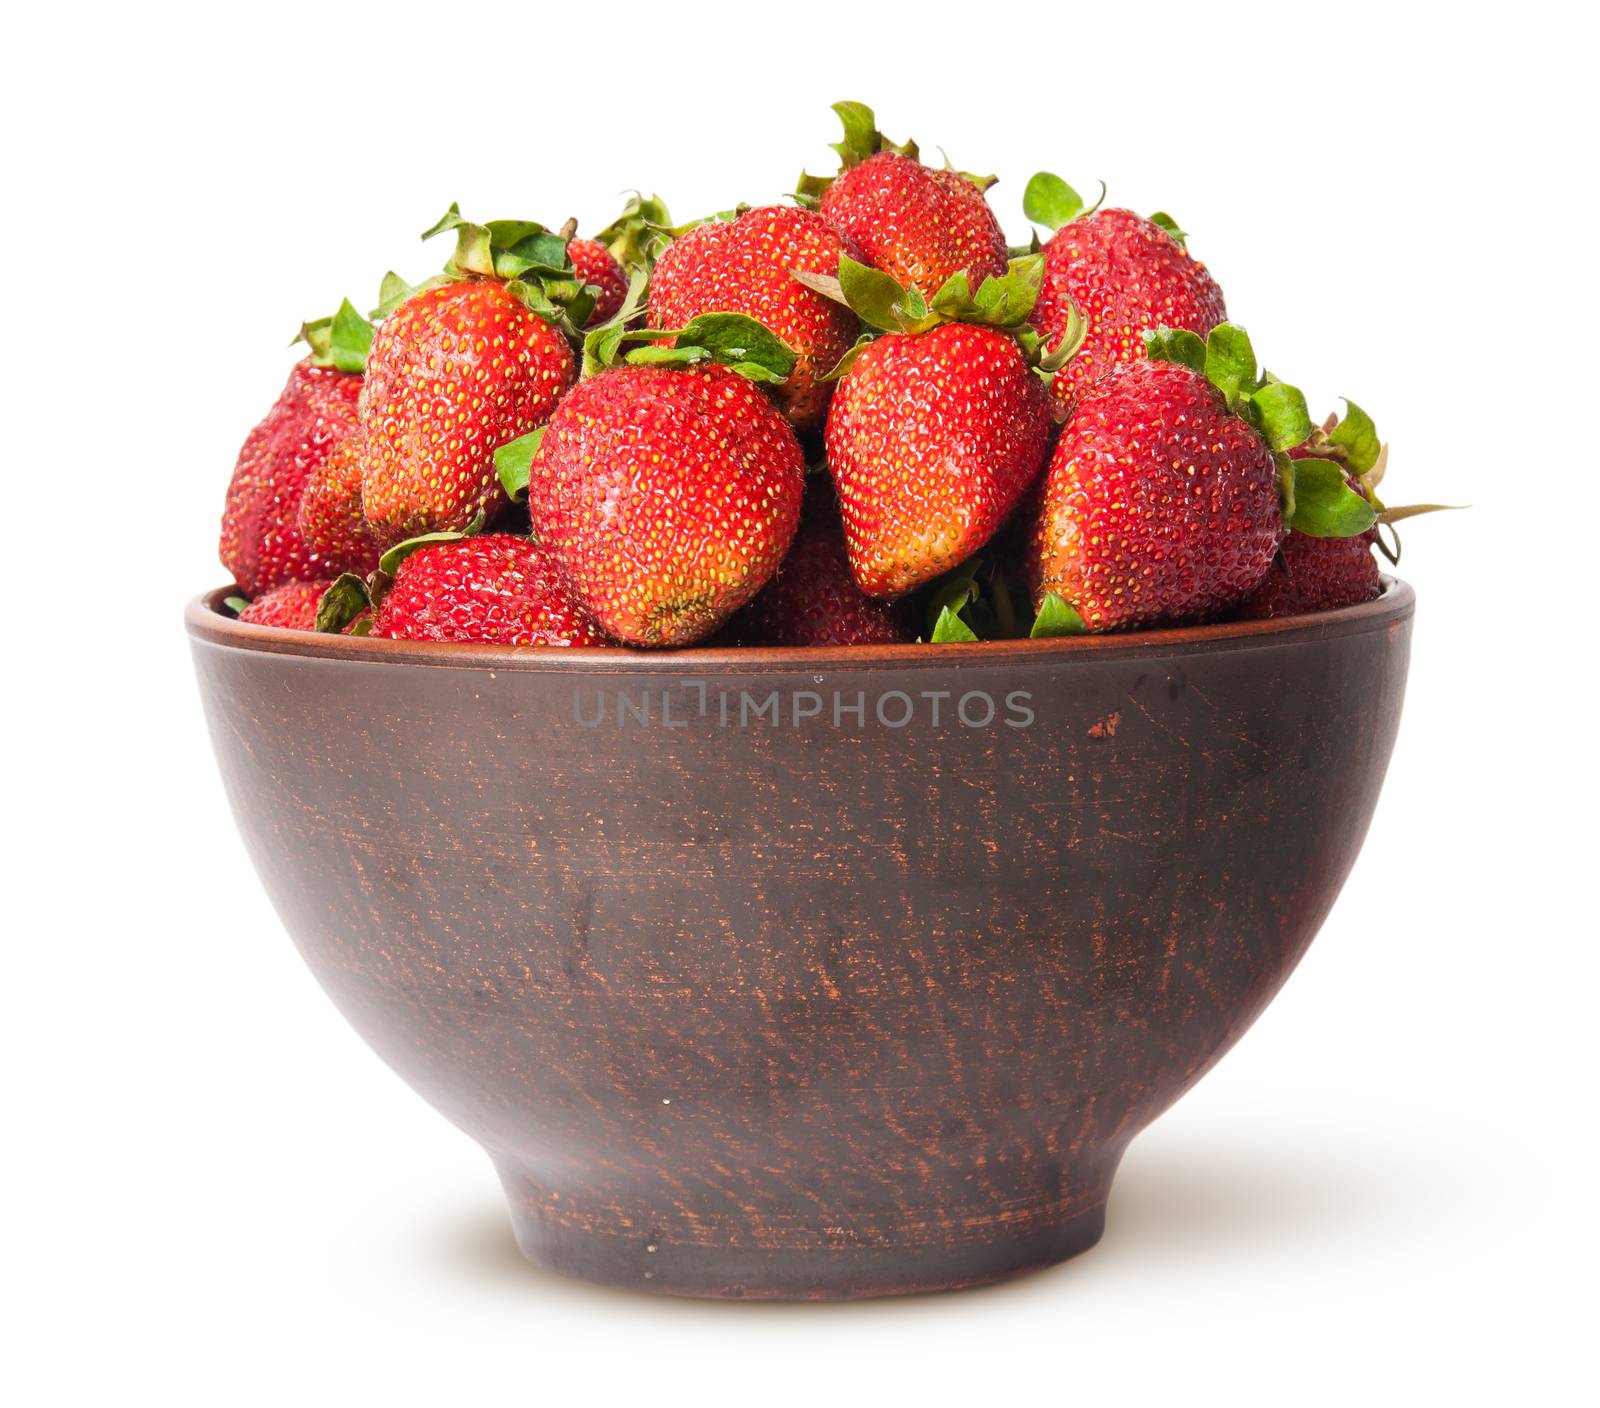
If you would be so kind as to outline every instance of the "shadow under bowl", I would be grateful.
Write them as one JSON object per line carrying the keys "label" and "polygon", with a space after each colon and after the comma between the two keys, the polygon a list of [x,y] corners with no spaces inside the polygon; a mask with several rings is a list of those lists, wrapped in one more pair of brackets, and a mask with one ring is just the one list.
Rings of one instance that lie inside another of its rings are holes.
{"label": "shadow under bowl", "polygon": [[1226,1052],[1275,994],[1317,931],[1361,848],[1401,717],[1414,597],[1390,580],[1377,601],[1317,616],[1098,638],[854,649],[626,651],[442,646],[321,636],[242,625],[221,611],[222,590],[190,603],[186,619],[215,750],[238,823],[263,882],[306,961],[346,1018],[403,1079],[488,1150],[502,1177],[522,1250],[537,1263],[608,1285],[691,1295],[803,1299],[883,1295],[981,1284],[1066,1258],[1099,1239],[1110,1181],[1126,1144]]}

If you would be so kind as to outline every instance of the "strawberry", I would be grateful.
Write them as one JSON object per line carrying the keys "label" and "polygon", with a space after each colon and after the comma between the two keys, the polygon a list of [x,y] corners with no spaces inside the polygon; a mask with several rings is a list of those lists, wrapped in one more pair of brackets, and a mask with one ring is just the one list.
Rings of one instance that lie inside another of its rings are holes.
{"label": "strawberry", "polygon": [[1244,600],[1235,613],[1241,620],[1301,615],[1351,605],[1376,598],[1381,588],[1379,567],[1372,549],[1378,538],[1375,527],[1360,535],[1338,538],[1317,538],[1294,530],[1287,536],[1262,583]]}
{"label": "strawberry", "polygon": [[844,102],[833,105],[844,126],[845,139],[833,147],[841,156],[842,171],[829,182],[801,173],[801,195],[820,198],[820,214],[858,244],[867,261],[930,298],[955,273],[965,273],[974,288],[986,277],[1003,275],[1007,265],[1006,239],[983,193],[992,180],[921,164],[916,144],[892,145],[876,129],[872,110],[859,103]]}
{"label": "strawberry", "polygon": [[1338,467],[1321,460],[1297,469],[1284,453],[1312,431],[1302,395],[1286,384],[1257,378],[1254,353],[1242,329],[1223,323],[1204,342],[1188,331],[1165,330],[1149,338],[1148,361],[1131,363],[1085,392],[1060,438],[1044,477],[1026,565],[1035,604],[1052,624],[1043,634],[1204,619],[1244,599],[1264,580],[1285,530],[1280,489],[1295,527],[1324,537],[1363,533],[1375,519],[1370,504],[1346,487]]}
{"label": "strawberry", "polygon": [[745,211],[730,221],[715,220],[696,226],[666,248],[654,270],[649,293],[648,322],[655,328],[679,327],[702,314],[723,311],[744,314],[762,323],[797,353],[794,372],[778,394],[779,405],[798,430],[820,424],[832,387],[820,379],[838,362],[855,338],[859,323],[850,311],[799,282],[790,270],[832,276],[843,253],[860,258],[860,250],[814,211],[785,207],[763,207]]}
{"label": "strawberry", "polygon": [[1145,358],[1144,334],[1159,327],[1186,329],[1203,338],[1227,317],[1222,292],[1204,266],[1187,253],[1181,232],[1165,214],[1146,219],[1124,209],[1104,209],[1082,214],[1082,199],[1061,178],[1041,172],[1028,183],[1023,206],[1030,219],[1057,230],[1043,246],[1046,278],[1030,322],[1049,344],[1057,341],[1080,314],[1084,325],[1080,348],[1054,382],[1056,393],[1070,406],[1081,392],[1119,366]]}
{"label": "strawberry", "polygon": [[[1311,472],[1329,473],[1325,466],[1335,467],[1349,490],[1371,506],[1376,517],[1368,530],[1345,537],[1315,536],[1296,527],[1286,536],[1265,579],[1234,613],[1240,620],[1292,616],[1357,604],[1375,598],[1381,590],[1380,569],[1373,552],[1375,546],[1392,562],[1398,562],[1398,540],[1391,525],[1407,518],[1449,507],[1432,503],[1389,508],[1376,495],[1387,468],[1387,447],[1381,444],[1371,418],[1356,403],[1347,401],[1345,417],[1333,417],[1289,453],[1299,483]],[[1389,542],[1380,537],[1379,527],[1389,527]]]}
{"label": "strawberry", "polygon": [[297,511],[297,528],[318,563],[333,575],[348,572],[368,573],[375,569],[382,549],[369,530],[362,510],[362,440],[359,430],[338,443],[309,477]]}
{"label": "strawberry", "polygon": [[915,640],[915,624],[905,601],[878,602],[863,594],[851,576],[838,509],[826,474],[813,474],[807,490],[798,532],[774,579],[730,622],[730,634],[738,643],[751,646],[829,646],[888,644]]}
{"label": "strawberry", "polygon": [[492,462],[495,449],[543,423],[575,376],[574,356],[562,332],[580,328],[595,304],[586,284],[574,274],[566,236],[530,222],[493,222],[482,227],[462,220],[455,206],[424,238],[449,229],[457,233],[456,251],[443,277],[403,298],[384,319],[373,338],[363,402],[362,490],[364,515],[374,536],[386,546],[430,532],[460,530],[481,511],[491,516],[506,502]]}
{"label": "strawberry", "polygon": [[[591,333],[584,357],[589,374],[563,400],[547,427],[526,443],[528,503],[535,536],[553,552],[575,597],[607,634],[629,643],[656,646],[685,645],[711,634],[770,579],[794,536],[803,492],[805,461],[790,425],[749,377],[780,385],[791,375],[795,355],[758,323],[733,313],[704,316],[674,334],[674,346],[665,348],[661,332],[626,331],[627,305],[617,325]],[[630,338],[656,344],[623,353]]]}
{"label": "strawberry", "polygon": [[233,598],[239,620],[244,623],[291,630],[316,631],[318,605],[330,581],[294,581],[277,586],[247,603]]}
{"label": "strawberry", "polygon": [[844,370],[829,412],[824,441],[842,510],[850,566],[861,591],[874,598],[896,598],[955,567],[985,544],[1016,506],[1044,463],[1052,424],[1051,400],[1010,329],[1024,323],[1038,289],[1042,260],[1032,255],[1003,279],[988,279],[973,296],[963,275],[957,274],[928,304],[919,291],[844,259],[835,288],[869,325],[887,333],[857,348]]}
{"label": "strawberry", "polygon": [[239,454],[226,497],[219,544],[219,558],[246,595],[254,597],[285,583],[327,575],[297,526],[297,516],[308,479],[336,447],[355,430],[362,376],[317,363],[315,355],[295,365],[282,393],[265,418],[251,432]]}
{"label": "strawberry", "polygon": [[576,227],[576,221],[570,221],[563,232],[568,234],[567,250],[575,276],[597,291],[594,307],[584,325],[589,328],[609,321],[621,307],[628,291],[628,276],[606,245],[595,240],[576,238],[571,233]]}
{"label": "strawberry", "polygon": [[376,600],[370,635],[375,638],[421,641],[462,641],[521,646],[592,646],[606,643],[603,636],[570,599],[550,552],[530,540],[509,534],[493,533],[423,543],[389,563],[393,577]]}

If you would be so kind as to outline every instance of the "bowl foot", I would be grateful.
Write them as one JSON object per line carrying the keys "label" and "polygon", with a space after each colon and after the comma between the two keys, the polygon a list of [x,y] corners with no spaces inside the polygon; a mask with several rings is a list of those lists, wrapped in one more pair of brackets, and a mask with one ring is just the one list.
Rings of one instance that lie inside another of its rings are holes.
{"label": "bowl foot", "polygon": [[1010,1279],[1073,1257],[1098,1243],[1104,1230],[1106,1189],[1069,1206],[948,1229],[931,1239],[926,1229],[904,1236],[819,1224],[809,1230],[791,1222],[775,1232],[753,1219],[745,1226],[712,1228],[679,1212],[652,1220],[576,1206],[571,1198],[547,1191],[517,1170],[499,1166],[520,1250],[536,1266],[602,1285],[660,1294],[730,1300],[841,1300],[915,1294],[974,1287]]}

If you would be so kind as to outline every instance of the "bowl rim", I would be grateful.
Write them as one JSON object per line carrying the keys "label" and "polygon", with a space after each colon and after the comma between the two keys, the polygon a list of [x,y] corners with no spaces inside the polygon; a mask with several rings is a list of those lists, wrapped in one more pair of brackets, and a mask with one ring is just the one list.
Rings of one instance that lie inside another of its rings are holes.
{"label": "bowl rim", "polygon": [[1358,605],[1298,616],[1036,640],[1027,639],[941,644],[912,643],[866,646],[790,647],[694,647],[648,651],[622,646],[584,647],[521,647],[468,643],[409,642],[294,631],[243,623],[222,611],[223,600],[237,593],[237,587],[220,587],[190,600],[184,614],[188,635],[209,645],[261,653],[357,663],[507,670],[554,670],[572,673],[653,673],[707,675],[804,672],[811,669],[913,668],[921,666],[1000,665],[1098,659],[1112,654],[1165,656],[1305,643],[1385,628],[1411,617],[1416,594],[1407,582],[1384,574],[1379,597]]}

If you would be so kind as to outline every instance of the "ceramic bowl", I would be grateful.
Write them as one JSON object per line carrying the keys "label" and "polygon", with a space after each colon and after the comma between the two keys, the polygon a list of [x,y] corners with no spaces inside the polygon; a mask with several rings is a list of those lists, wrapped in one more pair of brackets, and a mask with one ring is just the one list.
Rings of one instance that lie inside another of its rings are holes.
{"label": "ceramic bowl", "polygon": [[504,1183],[521,1249],[538,1264],[618,1287],[701,1296],[802,1299],[883,1295],[986,1283],[1077,1254],[1100,1238],[1112,1175],[1128,1142],[1218,1060],[1269,1002],[1316,934],[1362,844],[1398,730],[1414,594],[1390,581],[1371,604],[1297,619],[1054,641],[843,649],[631,651],[436,646],[291,633],[240,624],[221,611],[222,590],[189,605],[187,623],[217,758],[249,854],[307,964],[347,1019],[403,1079],[488,1151]]}

